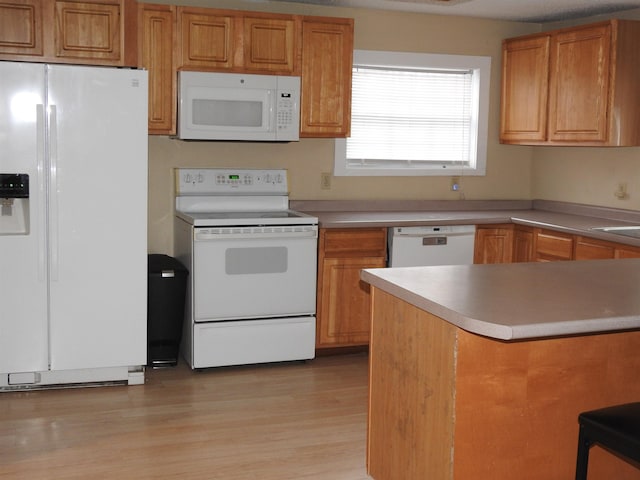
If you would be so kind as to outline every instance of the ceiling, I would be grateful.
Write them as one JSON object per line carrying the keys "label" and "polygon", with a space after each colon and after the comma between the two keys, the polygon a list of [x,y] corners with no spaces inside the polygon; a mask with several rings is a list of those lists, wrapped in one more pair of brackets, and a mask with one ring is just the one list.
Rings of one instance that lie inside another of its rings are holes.
{"label": "ceiling", "polygon": [[570,20],[604,14],[610,14],[631,9],[640,8],[640,0],[283,0],[288,2],[333,6],[380,9],[447,15],[455,15],[527,22],[541,23]]}

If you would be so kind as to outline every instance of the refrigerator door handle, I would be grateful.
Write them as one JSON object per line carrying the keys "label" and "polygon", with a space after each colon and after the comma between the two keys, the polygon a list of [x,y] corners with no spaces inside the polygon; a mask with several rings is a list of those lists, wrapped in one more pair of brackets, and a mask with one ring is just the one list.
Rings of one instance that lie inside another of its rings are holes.
{"label": "refrigerator door handle", "polygon": [[50,191],[49,196],[50,220],[49,229],[50,235],[49,239],[50,255],[50,277],[51,281],[58,281],[59,267],[59,219],[58,196],[57,159],[57,112],[56,105],[49,105],[49,157]]}
{"label": "refrigerator door handle", "polygon": [[45,149],[45,144],[46,140],[45,135],[46,130],[45,113],[45,108],[43,104],[36,104],[36,127],[37,157],[36,161],[37,173],[37,178],[38,202],[34,206],[36,211],[38,238],[38,250],[37,254],[38,260],[38,280],[42,282],[46,281],[46,229],[42,227],[45,223],[46,201],[46,185],[45,158],[46,154]]}

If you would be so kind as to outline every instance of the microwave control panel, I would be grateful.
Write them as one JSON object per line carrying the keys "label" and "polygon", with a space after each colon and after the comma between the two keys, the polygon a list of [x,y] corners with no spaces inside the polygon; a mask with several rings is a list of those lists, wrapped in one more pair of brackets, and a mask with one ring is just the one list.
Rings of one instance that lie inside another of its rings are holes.
{"label": "microwave control panel", "polygon": [[294,117],[294,107],[296,106],[291,94],[282,92],[279,96],[277,106],[277,129],[285,129],[290,128],[293,123]]}
{"label": "microwave control panel", "polygon": [[298,140],[299,136],[300,122],[300,77],[288,76],[277,76],[276,104],[276,140]]}

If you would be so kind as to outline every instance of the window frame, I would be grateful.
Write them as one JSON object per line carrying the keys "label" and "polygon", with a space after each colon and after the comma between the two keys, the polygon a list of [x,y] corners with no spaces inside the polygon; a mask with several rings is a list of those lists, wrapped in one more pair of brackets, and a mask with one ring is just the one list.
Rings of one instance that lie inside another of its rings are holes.
{"label": "window frame", "polygon": [[422,164],[418,166],[408,164],[392,167],[376,165],[355,167],[347,165],[346,152],[347,138],[336,138],[334,146],[334,176],[449,176],[454,175],[481,176],[486,174],[486,167],[491,67],[491,57],[441,54],[354,50],[353,65],[387,68],[422,68],[432,70],[450,70],[473,71],[473,116],[471,136],[472,145],[475,145],[475,157],[473,164],[455,164],[434,162],[429,165]]}

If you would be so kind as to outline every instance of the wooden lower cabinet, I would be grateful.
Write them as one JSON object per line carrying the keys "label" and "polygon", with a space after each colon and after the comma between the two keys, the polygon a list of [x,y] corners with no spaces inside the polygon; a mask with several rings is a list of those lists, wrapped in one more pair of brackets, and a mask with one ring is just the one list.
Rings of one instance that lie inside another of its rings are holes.
{"label": "wooden lower cabinet", "polygon": [[540,262],[569,260],[573,260],[573,248],[574,236],[550,230],[538,228],[533,228],[533,261]]}
{"label": "wooden lower cabinet", "polygon": [[534,236],[532,228],[516,225],[514,228],[514,235],[513,256],[512,261],[516,263],[523,262],[530,262],[533,258],[533,242]]}
{"label": "wooden lower cabinet", "polygon": [[559,232],[547,229],[509,224],[498,224],[496,225],[479,225],[476,230],[474,263],[479,264],[535,261],[539,262],[577,260],[640,258],[640,247]]}
{"label": "wooden lower cabinet", "polygon": [[360,270],[368,268],[382,268],[386,266],[386,228],[355,228],[353,229],[321,229],[319,237],[317,311],[317,328],[316,345],[318,349],[326,348],[368,345],[370,332],[370,294],[369,285],[360,280]]}
{"label": "wooden lower cabinet", "polygon": [[632,246],[605,241],[579,236],[577,236],[575,240],[574,260],[609,259],[636,258],[640,258],[640,248]]}
{"label": "wooden lower cabinet", "polygon": [[514,224],[498,224],[496,225],[480,225],[476,227],[476,233],[474,249],[474,264],[509,263],[512,261],[514,241]]}

